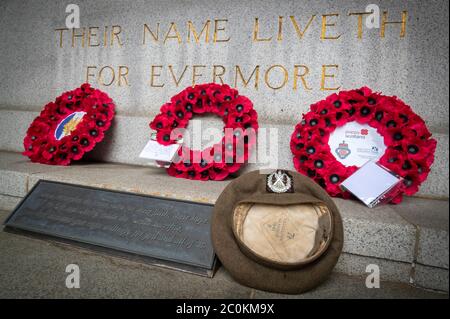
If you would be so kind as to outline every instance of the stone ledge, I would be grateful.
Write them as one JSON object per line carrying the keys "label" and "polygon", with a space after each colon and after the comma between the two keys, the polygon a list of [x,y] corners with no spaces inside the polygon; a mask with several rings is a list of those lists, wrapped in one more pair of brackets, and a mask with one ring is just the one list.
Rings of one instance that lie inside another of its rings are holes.
{"label": "stone ledge", "polygon": [[[410,277],[413,263],[418,262],[429,267],[437,267],[448,272],[448,240],[448,201],[408,198],[399,206],[388,205],[370,209],[357,202],[334,199],[343,216],[345,234],[344,255],[341,269],[347,273],[354,273],[356,265],[360,275],[365,269],[363,264],[374,263],[386,264],[386,276],[397,281],[406,282]],[[209,203],[214,203],[228,181],[218,182],[201,182],[172,178],[159,169],[119,164],[95,163],[78,163],[69,167],[57,167],[31,163],[18,153],[0,152],[0,193],[9,205],[32,188],[38,180],[43,179],[136,193]],[[432,276],[432,280],[424,284],[428,288],[441,287],[440,283],[433,281],[443,277]],[[436,220],[436,225],[428,219]]]}
{"label": "stone ledge", "polygon": [[[116,116],[112,125],[103,142],[97,145],[95,149],[86,156],[87,159],[100,161],[138,165],[142,165],[143,161],[137,157],[149,139],[150,131],[148,125],[152,116],[147,117],[136,117]],[[418,195],[437,198],[449,198],[449,174],[448,170],[449,138],[448,132],[433,134],[438,142],[434,164],[427,180],[421,187]],[[0,135],[4,137],[0,139],[0,150],[19,152],[23,150],[22,142],[29,124],[39,113],[33,112],[0,109]],[[278,168],[294,169],[289,144],[294,125],[284,124],[274,124],[260,123],[260,128],[273,128],[278,130],[278,138],[277,142],[278,152]],[[241,172],[257,169],[261,165],[249,164]],[[263,154],[270,154],[269,150],[264,150]],[[205,122],[201,125],[207,126]]]}

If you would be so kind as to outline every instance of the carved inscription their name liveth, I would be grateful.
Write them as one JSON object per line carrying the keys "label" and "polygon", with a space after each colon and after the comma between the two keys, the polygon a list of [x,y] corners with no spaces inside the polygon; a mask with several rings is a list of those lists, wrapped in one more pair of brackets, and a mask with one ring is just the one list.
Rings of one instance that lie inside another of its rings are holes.
{"label": "carved inscription their name liveth", "polygon": [[[235,23],[232,17],[208,19],[202,21],[168,22],[152,22],[142,23],[140,30],[133,30],[133,34],[128,33],[128,28],[121,25],[93,26],[84,26],[77,29],[59,28],[55,29],[57,46],[61,49],[104,49],[119,50],[127,46],[157,49],[170,46],[172,50],[194,46],[200,49],[210,46],[226,46],[233,42],[252,41],[252,50],[258,50],[258,44],[273,43],[278,50],[280,44],[287,40],[299,43],[326,42],[340,43],[346,37],[361,41],[368,36],[374,37],[374,33],[366,29],[365,20],[371,18],[378,23],[376,36],[382,39],[388,36],[403,39],[407,33],[408,12],[383,10],[376,12],[367,12],[363,10],[352,10],[345,12],[317,13],[303,16],[287,15],[271,19],[256,17]],[[280,62],[269,65],[230,65],[220,62],[209,64],[188,64],[182,65],[175,63],[164,64],[157,61],[147,66],[138,66],[144,74],[149,87],[155,89],[171,86],[177,87],[207,82],[223,83],[227,82],[238,88],[252,88],[256,90],[262,87],[273,90],[288,89],[295,91],[311,91],[315,89],[323,91],[335,91],[340,89],[339,80],[340,65],[332,61],[324,61],[317,67],[300,63],[302,51],[287,49],[289,54],[294,55],[291,60],[300,62],[287,65]],[[132,87],[129,76],[132,71],[128,65],[112,65],[105,61],[100,65],[87,64],[84,68],[84,81],[103,86]],[[345,23],[349,25],[347,33],[340,31]]]}
{"label": "carved inscription their name liveth", "polygon": [[41,181],[30,193],[8,219],[5,226],[81,242],[87,244],[96,245],[125,252],[211,270],[213,265],[214,255],[210,240],[210,219],[212,212],[212,206],[188,202],[173,201],[173,200],[122,193],[51,182]]}

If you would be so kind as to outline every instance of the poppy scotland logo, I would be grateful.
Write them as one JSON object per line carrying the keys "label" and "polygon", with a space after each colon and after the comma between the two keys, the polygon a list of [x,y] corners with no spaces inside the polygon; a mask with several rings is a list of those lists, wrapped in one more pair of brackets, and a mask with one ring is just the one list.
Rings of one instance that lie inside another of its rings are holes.
{"label": "poppy scotland logo", "polygon": [[368,135],[369,133],[368,129],[361,129],[361,135]]}
{"label": "poppy scotland logo", "polygon": [[344,159],[348,157],[351,153],[351,151],[347,143],[346,144],[344,140],[343,142],[339,144],[339,147],[335,149],[335,152],[340,159]]}

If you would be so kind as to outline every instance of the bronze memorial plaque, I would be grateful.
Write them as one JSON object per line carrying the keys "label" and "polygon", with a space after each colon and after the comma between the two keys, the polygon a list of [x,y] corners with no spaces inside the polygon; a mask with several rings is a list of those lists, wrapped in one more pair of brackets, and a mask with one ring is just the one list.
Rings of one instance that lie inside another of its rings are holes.
{"label": "bronze memorial plaque", "polygon": [[5,223],[5,230],[15,232],[30,234],[77,244],[95,250],[106,251],[120,256],[139,260],[145,262],[211,277],[213,276],[216,258],[212,246],[210,232],[210,223],[213,209],[212,205],[127,193],[47,181],[39,181],[36,185],[10,215]]}

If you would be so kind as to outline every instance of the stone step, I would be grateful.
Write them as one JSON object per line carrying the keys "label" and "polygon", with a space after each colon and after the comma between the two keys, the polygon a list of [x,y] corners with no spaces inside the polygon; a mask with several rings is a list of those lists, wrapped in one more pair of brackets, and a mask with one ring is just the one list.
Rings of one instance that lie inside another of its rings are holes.
{"label": "stone step", "polygon": [[[236,283],[221,266],[212,279],[139,263],[125,259],[97,253],[70,245],[27,237],[5,232],[0,232],[0,286],[0,298],[196,298],[363,298],[448,298],[448,293],[437,292],[412,287],[407,284],[382,281],[378,289],[367,289],[365,285],[365,277],[347,275],[335,272],[321,285],[312,291],[299,295],[281,295],[247,288]],[[78,264],[80,271],[80,289],[67,289],[64,283],[67,275],[65,269],[68,264]],[[6,218],[9,212],[0,210],[0,223]]]}
{"label": "stone step", "polygon": [[[448,200],[435,200],[419,198],[408,198],[400,205],[387,205],[370,209],[355,201],[335,199],[336,204],[340,208],[344,223],[345,238],[344,251],[335,271],[353,275],[364,275],[367,264],[377,264],[380,268],[382,279],[414,284],[421,287],[448,291],[449,254],[448,241]],[[229,182],[201,182],[169,177],[162,169],[120,164],[85,162],[66,167],[57,167],[31,163],[28,159],[18,153],[10,152],[0,152],[0,208],[11,210],[18,201],[23,198],[38,180],[42,179],[143,194],[214,204],[221,191]]]}
{"label": "stone step", "polygon": [[[153,116],[147,117],[138,117],[116,116],[113,124],[106,137],[87,157],[89,159],[107,162],[141,165],[145,163],[137,157],[149,139],[150,133],[149,123]],[[435,198],[449,198],[449,174],[448,167],[449,139],[448,132],[435,132],[434,136],[438,142],[434,164],[427,180],[421,187],[418,195]],[[23,139],[29,124],[39,114],[35,112],[2,110],[0,106],[0,150],[23,152]],[[272,130],[277,129],[276,142],[266,146],[274,149],[272,159],[277,158],[279,163],[269,166],[294,170],[289,144],[294,124],[270,124],[260,123],[260,127]],[[209,118],[208,121],[202,121],[203,128],[209,125],[220,128],[222,124],[219,119]],[[250,164],[241,172],[260,168],[264,163]],[[269,149],[262,149],[257,152],[265,155],[270,153]],[[264,132],[260,130],[260,140]],[[211,124],[213,120],[217,121]],[[299,121],[301,116],[299,113]]]}

